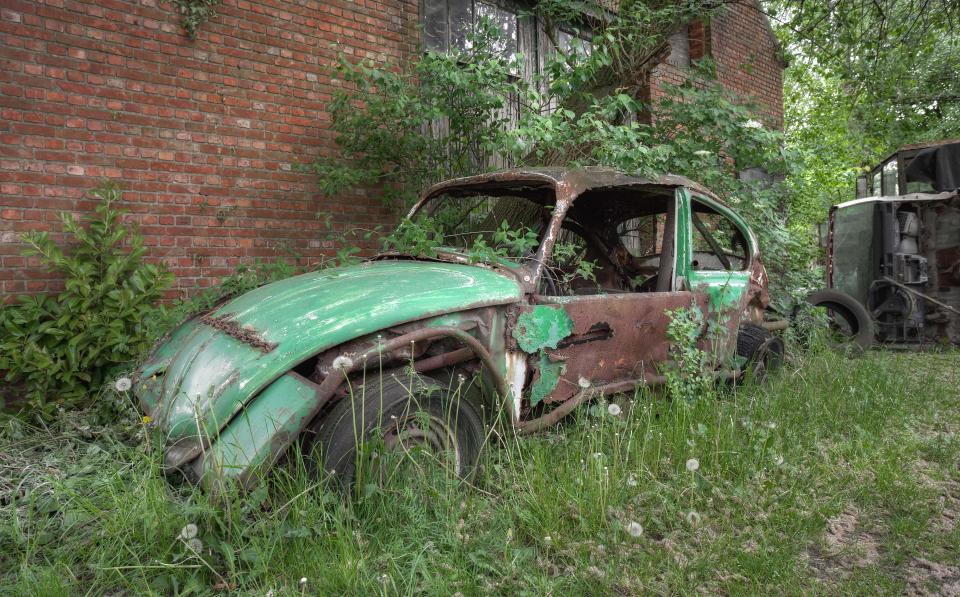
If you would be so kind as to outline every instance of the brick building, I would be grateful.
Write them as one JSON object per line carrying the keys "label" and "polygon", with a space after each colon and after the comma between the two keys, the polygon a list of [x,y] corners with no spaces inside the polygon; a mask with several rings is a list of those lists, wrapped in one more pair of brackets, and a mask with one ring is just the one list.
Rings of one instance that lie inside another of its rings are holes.
{"label": "brick building", "polygon": [[[177,276],[180,290],[209,285],[244,261],[281,255],[289,248],[310,260],[325,252],[322,214],[331,214],[336,227],[376,225],[393,219],[376,197],[360,195],[334,199],[318,196],[311,175],[296,172],[291,165],[333,150],[327,105],[338,83],[330,74],[338,52],[381,60],[413,57],[422,40],[428,47],[455,43],[457,10],[485,10],[509,24],[514,7],[500,0],[496,4],[465,0],[224,0],[215,19],[202,25],[196,42],[183,36],[173,4],[157,0],[4,0],[0,9],[0,297],[55,288],[58,282],[21,256],[20,232],[59,229],[59,212],[89,210],[93,205],[84,193],[104,177],[123,185],[124,205],[145,236],[151,257],[166,262]],[[753,0],[743,0],[706,25],[696,23],[674,37],[672,57],[656,71],[650,94],[656,96],[661,80],[679,80],[688,61],[709,52],[718,62],[721,80],[734,91],[758,101],[769,124],[782,127],[782,63],[769,25]],[[529,38],[518,26],[517,44]]]}

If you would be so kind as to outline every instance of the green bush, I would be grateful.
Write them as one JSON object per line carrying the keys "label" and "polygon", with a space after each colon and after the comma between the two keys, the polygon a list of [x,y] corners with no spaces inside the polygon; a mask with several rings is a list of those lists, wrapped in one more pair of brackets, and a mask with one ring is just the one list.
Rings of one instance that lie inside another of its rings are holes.
{"label": "green bush", "polygon": [[142,262],[145,250],[142,237],[122,221],[123,212],[113,206],[121,197],[120,189],[111,184],[102,184],[91,192],[100,201],[94,213],[80,221],[71,214],[62,214],[63,228],[74,240],[66,250],[60,247],[44,232],[27,233],[22,237],[28,247],[23,254],[39,257],[43,265],[64,279],[66,289],[55,295],[44,294],[20,297],[19,302],[0,308],[0,371],[5,372],[6,381],[20,386],[38,416],[46,416],[58,405],[69,407],[80,403],[109,376],[112,370],[134,359],[148,348],[165,310],[156,304],[173,279],[164,267]]}

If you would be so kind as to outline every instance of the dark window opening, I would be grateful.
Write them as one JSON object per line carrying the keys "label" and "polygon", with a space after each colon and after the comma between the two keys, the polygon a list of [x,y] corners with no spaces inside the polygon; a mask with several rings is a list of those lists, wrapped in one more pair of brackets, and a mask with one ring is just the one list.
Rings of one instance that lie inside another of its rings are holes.
{"label": "dark window opening", "polygon": [[691,213],[692,227],[692,268],[697,271],[743,271],[749,266],[748,244],[743,233],[737,225],[728,218],[702,203],[693,200]]}

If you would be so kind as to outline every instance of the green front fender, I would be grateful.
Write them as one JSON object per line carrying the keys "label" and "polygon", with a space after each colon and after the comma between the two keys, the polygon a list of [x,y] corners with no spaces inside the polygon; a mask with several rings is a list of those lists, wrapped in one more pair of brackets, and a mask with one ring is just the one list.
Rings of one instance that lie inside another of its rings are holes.
{"label": "green front fender", "polygon": [[290,372],[276,380],[247,405],[218,435],[201,456],[190,464],[193,476],[201,481],[205,488],[215,493],[222,493],[227,485],[236,484],[247,489],[253,486],[260,477],[258,473],[267,471],[299,435],[322,400],[316,386],[297,374]]}

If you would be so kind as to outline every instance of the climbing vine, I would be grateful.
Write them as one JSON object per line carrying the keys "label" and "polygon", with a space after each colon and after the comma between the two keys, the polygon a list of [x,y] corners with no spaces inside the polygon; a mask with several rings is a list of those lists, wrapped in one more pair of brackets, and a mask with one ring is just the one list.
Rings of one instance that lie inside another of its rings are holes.
{"label": "climbing vine", "polygon": [[222,0],[174,0],[181,18],[181,24],[186,34],[191,40],[196,39],[198,29],[203,24],[216,16],[216,8],[221,4]]}

